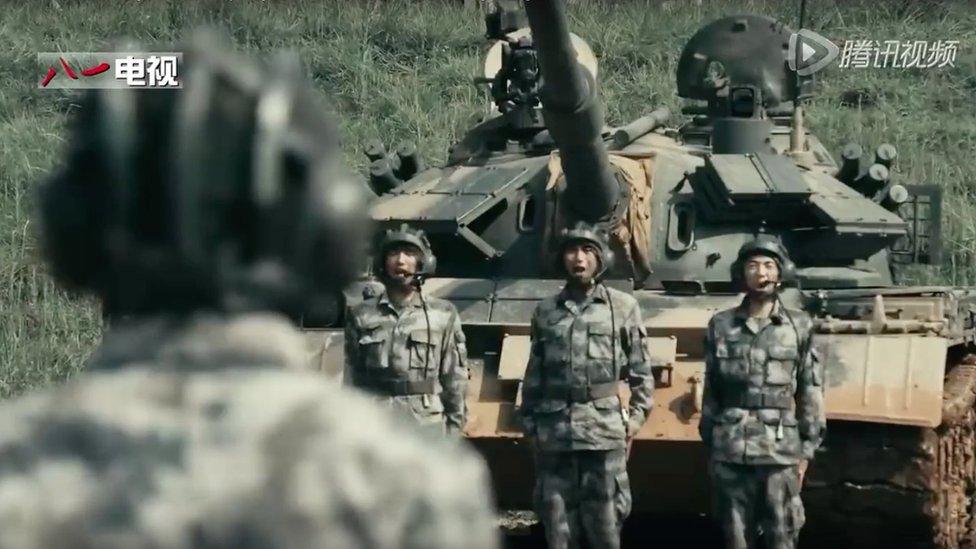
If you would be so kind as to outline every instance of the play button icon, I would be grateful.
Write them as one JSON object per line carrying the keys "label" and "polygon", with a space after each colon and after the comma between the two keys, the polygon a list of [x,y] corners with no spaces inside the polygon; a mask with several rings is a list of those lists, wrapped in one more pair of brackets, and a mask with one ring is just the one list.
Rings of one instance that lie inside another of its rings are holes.
{"label": "play button icon", "polygon": [[818,34],[807,29],[802,29],[798,32],[790,35],[788,50],[788,67],[801,76],[808,76],[822,69],[831,63],[839,54],[839,48],[829,40]]}
{"label": "play button icon", "polygon": [[804,42],[801,42],[802,46],[801,51],[802,49],[801,62],[806,62],[816,53],[816,49],[812,47],[808,44]]}

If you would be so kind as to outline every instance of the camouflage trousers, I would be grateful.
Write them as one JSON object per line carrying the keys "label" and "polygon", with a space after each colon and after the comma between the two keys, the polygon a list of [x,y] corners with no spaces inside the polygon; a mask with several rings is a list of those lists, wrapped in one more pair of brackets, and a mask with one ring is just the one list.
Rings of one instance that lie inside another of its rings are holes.
{"label": "camouflage trousers", "polygon": [[795,547],[799,533],[805,521],[803,505],[801,500],[798,468],[794,465],[749,465],[712,461],[710,465],[715,517],[720,522],[727,549],[746,549],[754,546],[761,530],[765,547],[773,549],[791,549]]}
{"label": "camouflage trousers", "polygon": [[626,450],[621,449],[597,451],[540,451],[536,453],[536,471],[535,502],[536,510],[545,529],[549,549],[562,549],[584,547],[599,549],[620,548],[620,530],[631,509],[631,493],[626,468]]}

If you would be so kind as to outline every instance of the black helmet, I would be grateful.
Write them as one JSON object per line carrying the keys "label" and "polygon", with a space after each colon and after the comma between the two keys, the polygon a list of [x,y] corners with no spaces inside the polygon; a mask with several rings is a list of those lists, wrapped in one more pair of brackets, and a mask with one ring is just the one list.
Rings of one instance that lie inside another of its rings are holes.
{"label": "black helmet", "polygon": [[93,90],[84,95],[68,145],[67,162],[38,190],[44,250],[56,276],[67,285],[91,291],[101,297],[109,314],[204,310],[279,310],[294,317],[324,313],[316,305],[334,306],[333,296],[359,269],[364,251],[349,244],[365,241],[369,228],[362,185],[343,168],[335,123],[324,112],[315,92],[306,84],[296,60],[287,55],[265,65],[234,55],[208,33],[198,33],[184,55],[182,90]]}
{"label": "black helmet", "polygon": [[796,282],[796,266],[791,260],[786,249],[778,239],[769,235],[759,235],[754,239],[745,243],[740,247],[736,261],[729,267],[733,288],[740,289],[744,288],[744,265],[748,259],[757,255],[771,256],[775,261],[780,272],[780,283],[784,285],[790,285]]}
{"label": "black helmet", "polygon": [[566,248],[571,244],[581,242],[591,243],[596,249],[600,266],[594,278],[598,280],[613,267],[614,255],[609,246],[609,239],[605,230],[580,220],[572,229],[563,229],[560,234],[555,261],[555,268],[561,272],[565,272],[562,255]]}
{"label": "black helmet", "polygon": [[392,246],[405,244],[415,247],[420,255],[415,276],[419,282],[428,277],[432,276],[436,270],[436,257],[433,253],[430,243],[422,230],[412,228],[404,223],[398,229],[385,231],[379,241],[374,256],[373,270],[374,274],[382,278],[386,277],[385,267],[384,263],[386,254]]}

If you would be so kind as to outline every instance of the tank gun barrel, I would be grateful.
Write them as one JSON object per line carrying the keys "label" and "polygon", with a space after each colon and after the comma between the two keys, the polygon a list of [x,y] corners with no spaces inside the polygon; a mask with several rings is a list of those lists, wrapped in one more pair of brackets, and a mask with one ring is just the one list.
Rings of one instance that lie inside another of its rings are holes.
{"label": "tank gun barrel", "polygon": [[594,79],[578,62],[572,44],[563,0],[526,0],[524,4],[543,79],[541,99],[545,124],[560,150],[560,157],[567,184],[566,195],[572,214],[585,221],[596,222],[607,218],[613,213],[620,191],[608,158],[607,148],[602,139],[603,113],[597,98],[597,88]]}

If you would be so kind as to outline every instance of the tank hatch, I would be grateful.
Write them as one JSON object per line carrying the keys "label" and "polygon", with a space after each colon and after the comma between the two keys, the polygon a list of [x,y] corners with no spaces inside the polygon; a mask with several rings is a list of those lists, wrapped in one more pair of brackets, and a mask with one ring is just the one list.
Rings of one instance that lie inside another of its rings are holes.
{"label": "tank hatch", "polygon": [[813,191],[791,159],[773,154],[758,153],[745,155],[733,154],[708,155],[705,160],[705,165],[699,168],[692,179],[692,185],[706,218],[725,221],[762,218],[771,221],[796,219],[809,209],[805,204]]}
{"label": "tank hatch", "polygon": [[[539,158],[495,166],[461,167],[444,170],[430,170],[378,197],[370,207],[370,216],[382,226],[397,226],[403,222],[424,229],[437,249],[464,250],[464,260],[495,259],[504,255],[514,236],[496,234],[490,228],[504,216],[515,216],[515,209],[508,206],[521,204],[530,198],[529,183],[545,176],[546,158]],[[541,216],[532,215],[525,223],[525,232],[534,231]],[[450,257],[444,257],[445,269],[451,265]],[[517,224],[514,219],[508,224],[514,229]],[[455,245],[458,241],[467,243],[460,248]]]}

